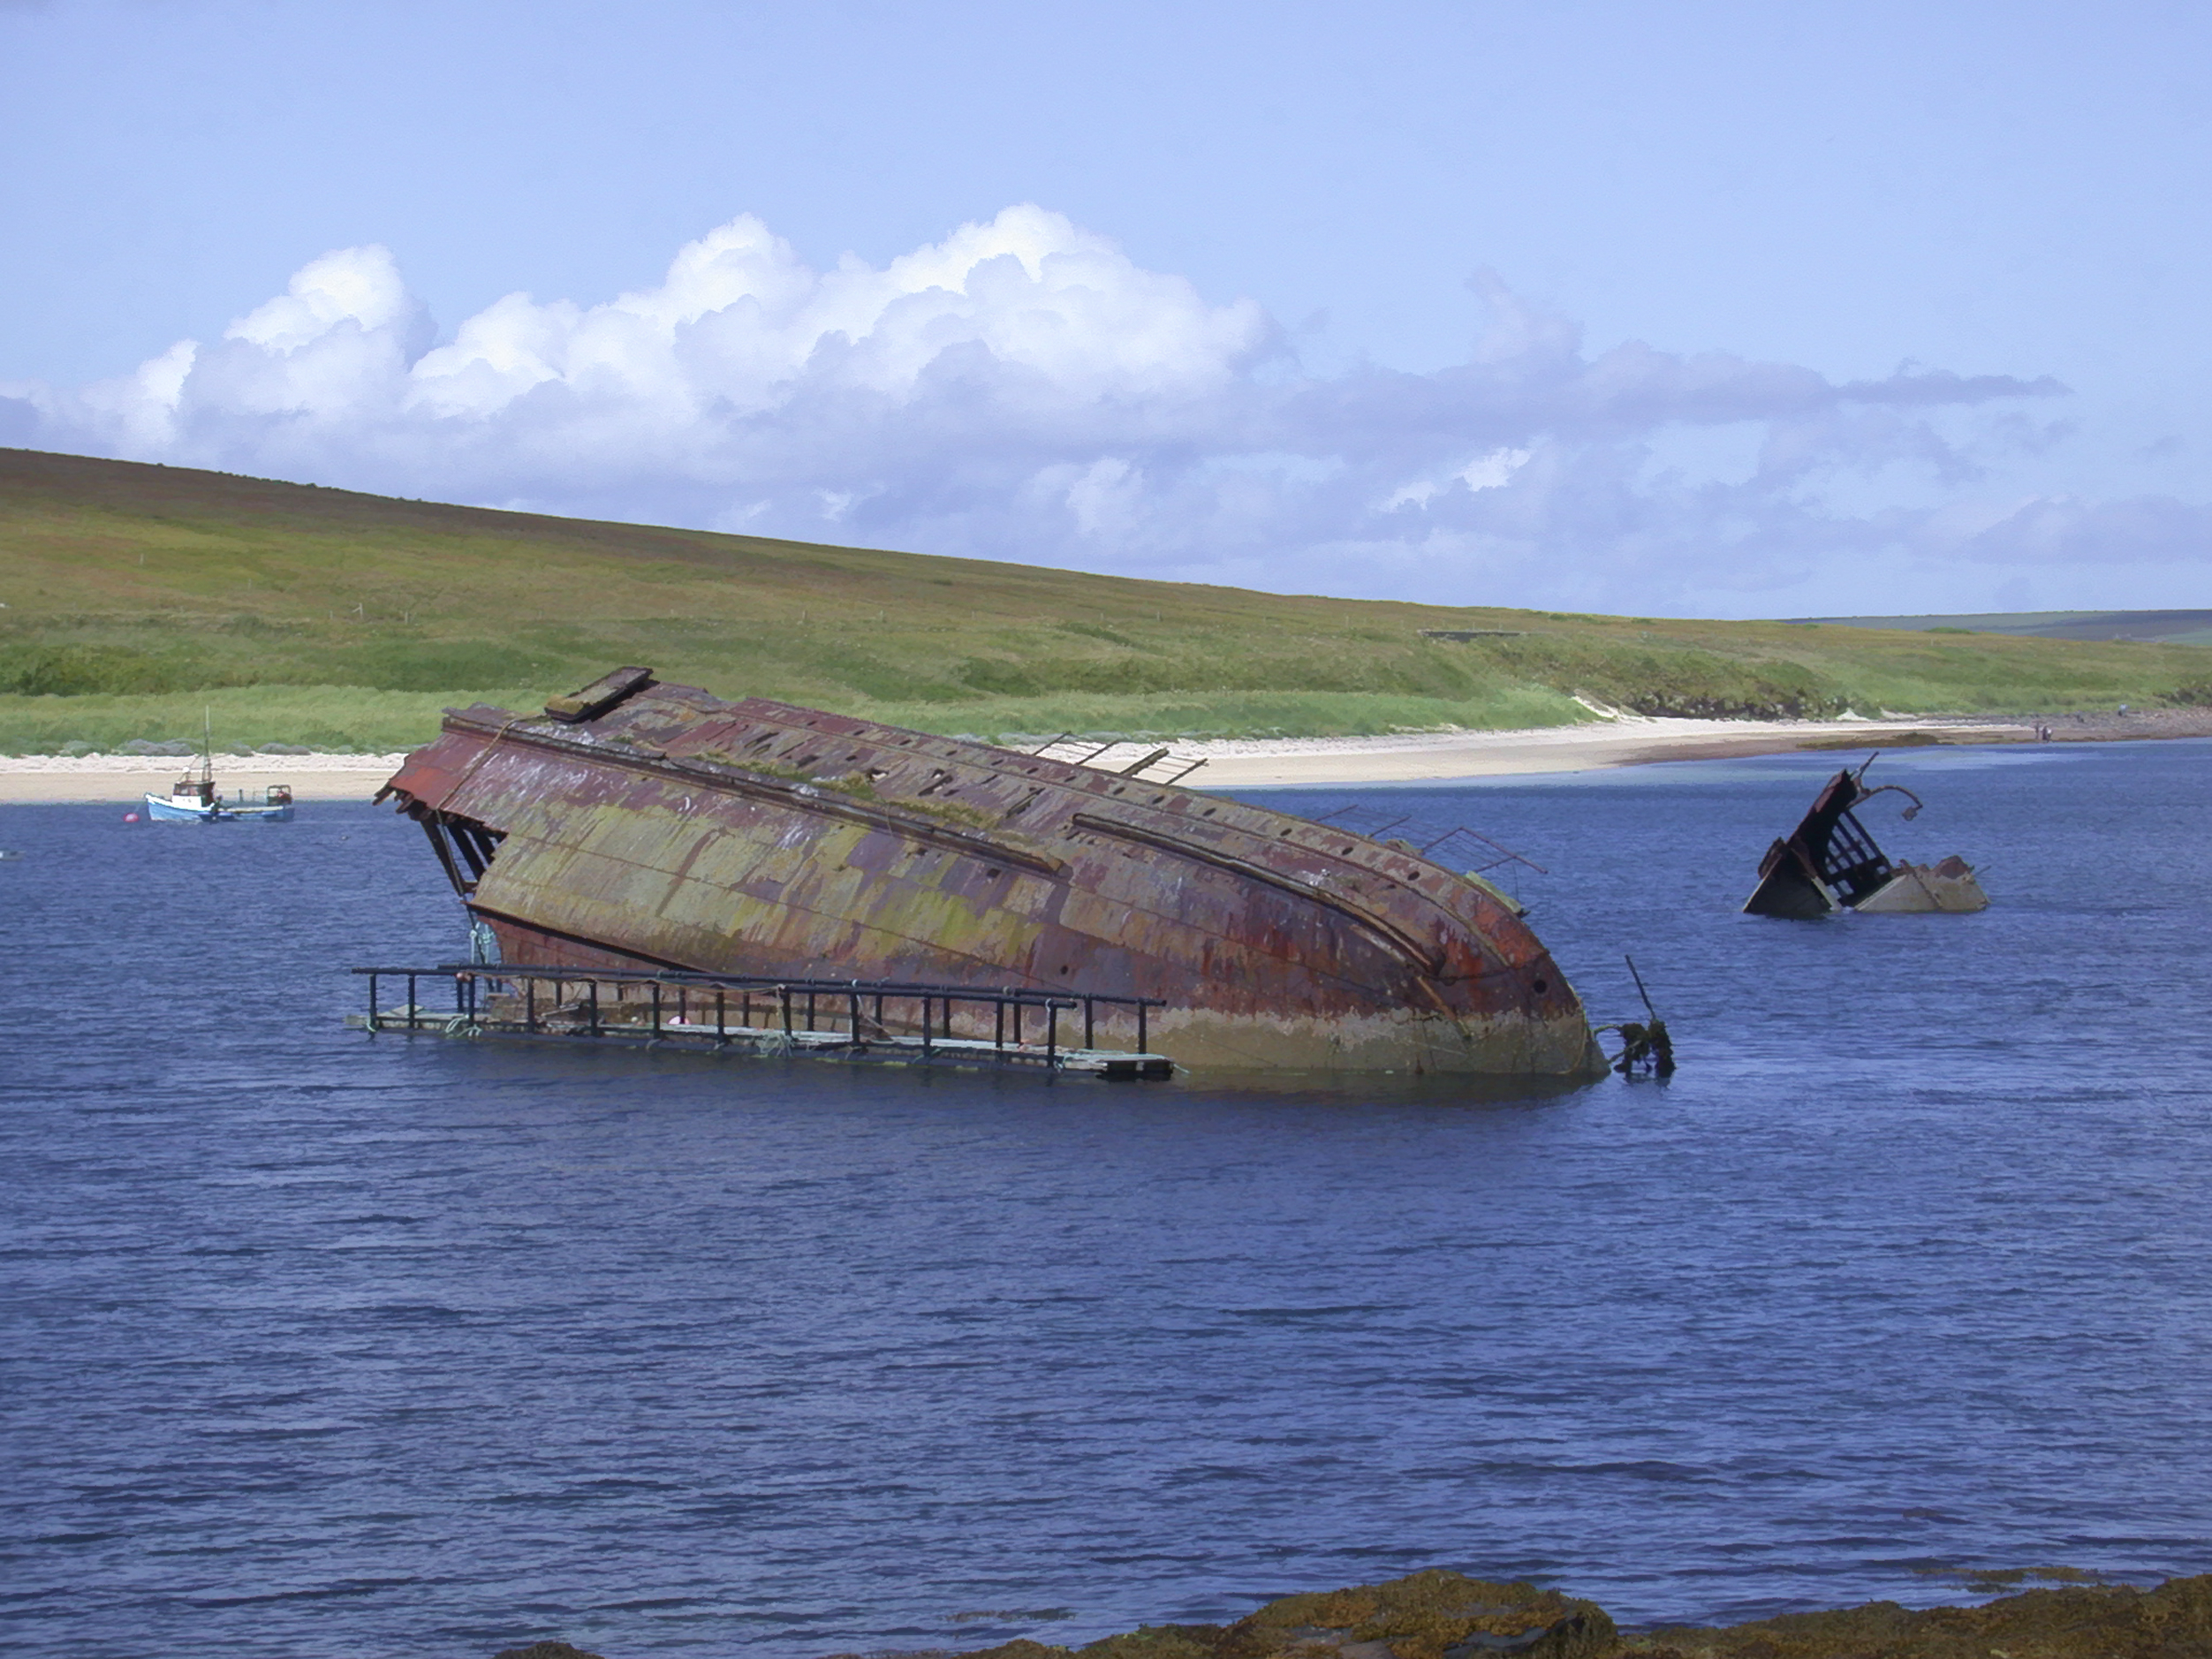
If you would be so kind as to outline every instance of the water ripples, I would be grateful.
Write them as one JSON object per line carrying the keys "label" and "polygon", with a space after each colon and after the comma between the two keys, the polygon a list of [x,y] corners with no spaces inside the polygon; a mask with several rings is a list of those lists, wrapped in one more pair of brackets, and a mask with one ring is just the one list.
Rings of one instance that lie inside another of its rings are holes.
{"label": "water ripples", "polygon": [[1958,1571],[2064,1564],[2142,1576],[2204,1569],[2212,1532],[2206,1117],[2207,746],[2194,743],[1897,757],[1931,805],[1913,825],[1876,824],[1897,852],[1983,861],[1996,906],[1984,916],[1770,923],[1735,915],[1757,858],[1832,763],[1812,757],[1391,793],[1397,809],[1481,827],[1560,873],[1524,884],[1534,923],[1602,1017],[1633,1010],[1619,952],[1634,951],[1682,1038],[1675,1082],[1486,1098],[1456,1091],[1136,1087],[377,1038],[337,1029],[358,987],[333,967],[451,950],[455,914],[408,827],[366,807],[309,807],[292,826],[125,828],[110,807],[9,808],[0,896],[13,925],[0,1011],[6,1282],[0,1624],[15,1652],[468,1655],[554,1632],[623,1659],[1076,1640],[1144,1621],[1234,1617],[1264,1597],[1439,1564],[1557,1582],[1633,1621],[1956,1594]]}

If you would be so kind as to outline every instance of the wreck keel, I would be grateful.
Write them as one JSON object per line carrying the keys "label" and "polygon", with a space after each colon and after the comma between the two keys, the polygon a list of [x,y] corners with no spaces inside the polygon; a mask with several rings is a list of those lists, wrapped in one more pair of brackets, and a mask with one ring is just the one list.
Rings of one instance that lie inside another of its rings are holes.
{"label": "wreck keel", "polygon": [[625,669],[530,717],[482,706],[449,712],[440,739],[411,755],[381,793],[423,826],[447,875],[510,964],[896,981],[1162,999],[1150,1039],[1186,1067],[1581,1077],[1603,1069],[1578,999],[1531,930],[1484,886],[1401,847],[1281,813],[1033,755],[757,699],[731,703]]}

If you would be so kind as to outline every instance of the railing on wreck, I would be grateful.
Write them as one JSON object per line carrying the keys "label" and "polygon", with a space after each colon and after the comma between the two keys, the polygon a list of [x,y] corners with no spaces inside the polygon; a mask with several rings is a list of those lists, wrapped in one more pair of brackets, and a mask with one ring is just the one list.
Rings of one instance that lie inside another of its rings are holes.
{"label": "railing on wreck", "polygon": [[[926,1060],[976,1060],[1144,1076],[1168,1076],[1173,1063],[1148,1052],[1149,1011],[1167,1005],[1163,999],[1014,988],[987,989],[930,983],[711,974],[679,970],[627,970],[484,964],[449,964],[430,967],[361,966],[350,971],[367,980],[367,1013],[356,1023],[369,1031],[425,1031],[686,1042],[722,1048],[780,1039],[782,1051],[835,1052],[881,1049]],[[1134,1010],[1135,1050],[1103,1051],[1096,1047],[1102,1011]],[[426,1009],[419,1002],[422,981],[449,981],[454,996],[451,1012]],[[387,980],[405,980],[407,1001],[395,1012],[380,1001],[380,987]],[[1082,1037],[1079,1049],[1063,1041],[1062,1016],[1080,1013]],[[990,1037],[959,1034],[981,1027],[977,1010],[988,1011]],[[1032,1022],[1042,1022],[1042,1043],[1030,1039]]]}

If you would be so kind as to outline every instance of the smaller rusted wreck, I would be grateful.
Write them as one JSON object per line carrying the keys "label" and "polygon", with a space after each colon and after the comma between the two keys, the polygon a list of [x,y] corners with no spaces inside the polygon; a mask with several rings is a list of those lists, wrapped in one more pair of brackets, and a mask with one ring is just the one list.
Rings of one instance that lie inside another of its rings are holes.
{"label": "smaller rusted wreck", "polygon": [[1928,866],[1890,860],[1857,816],[1855,809],[1884,792],[1897,792],[1911,802],[1901,815],[1909,821],[1923,806],[1915,793],[1896,784],[1867,787],[1865,776],[1875,755],[1854,771],[1845,769],[1829,780],[1792,835],[1774,842],[1760,865],[1760,884],[1742,908],[1747,913],[1790,919],[1818,919],[1850,910],[1866,913],[1971,913],[1987,908],[1989,901],[1970,864],[1956,854]]}
{"label": "smaller rusted wreck", "polygon": [[[440,739],[410,756],[381,793],[421,825],[456,890],[509,964],[559,968],[896,981],[1159,1001],[1145,1036],[1182,1066],[1591,1078],[1604,1070],[1579,998],[1521,916],[1488,884],[1400,843],[1140,777],[760,699],[727,701],[630,668],[528,714],[481,706],[448,711]],[[1101,1042],[1136,1036],[1133,1004],[1097,1015]]]}

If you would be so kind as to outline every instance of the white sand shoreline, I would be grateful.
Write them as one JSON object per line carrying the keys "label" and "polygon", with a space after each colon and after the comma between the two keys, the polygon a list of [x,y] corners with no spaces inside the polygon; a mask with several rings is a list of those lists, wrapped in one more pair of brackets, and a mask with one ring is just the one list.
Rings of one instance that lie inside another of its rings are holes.
{"label": "white sand shoreline", "polygon": [[[2075,713],[2034,716],[1890,716],[1828,721],[1757,721],[1624,716],[1572,726],[1311,739],[1124,741],[1093,755],[1089,762],[1102,770],[1121,770],[1163,748],[1184,766],[1202,758],[1207,764],[1183,777],[1189,787],[1207,790],[1413,783],[1592,770],[1657,761],[1724,758],[1814,748],[1874,748],[1906,740],[1970,745],[2031,742],[2042,724],[2060,742],[2212,736],[2212,708],[2188,708],[2116,714]],[[189,756],[96,755],[0,757],[0,803],[125,802],[160,790],[198,763]],[[225,792],[258,794],[269,784],[290,784],[299,800],[367,800],[405,758],[403,754],[269,755],[216,756],[216,779]],[[1155,782],[1177,776],[1175,761],[1162,761],[1146,772]],[[1054,746],[1055,755],[1076,759],[1087,746],[1072,741]]]}
{"label": "white sand shoreline", "polygon": [[[1171,745],[1174,754],[1208,762],[1184,780],[1190,787],[1213,789],[1420,782],[1593,770],[1661,761],[1724,757],[1861,744],[1870,747],[1928,733],[1951,743],[2011,742],[2031,739],[2034,727],[2018,720],[1976,722],[1912,718],[1767,722],[1624,716],[1613,719],[1566,727],[1315,739],[1191,741]],[[1097,757],[1101,768],[1130,764],[1148,751],[1146,745],[1131,745]],[[1150,776],[1173,776],[1164,764]]]}
{"label": "white sand shoreline", "polygon": [[[1860,743],[1875,746],[1920,732],[1956,743],[2020,741],[2032,736],[2032,723],[2018,719],[1902,718],[1769,722],[1626,716],[1573,726],[1337,738],[1130,742],[1113,746],[1092,761],[1101,769],[1118,769],[1163,746],[1186,761],[1203,758],[1208,763],[1186,779],[1191,787],[1215,789],[1420,782],[1597,769],[1656,761],[1722,757]],[[188,757],[95,754],[81,756],[0,757],[0,802],[38,803],[131,801],[172,781],[196,764]],[[257,794],[269,784],[289,783],[300,800],[367,799],[400,766],[403,754],[217,756],[216,775],[224,792]],[[2064,737],[2119,735],[2066,729]],[[1164,763],[1150,773],[1156,778],[1173,775]]]}
{"label": "white sand shoreline", "polygon": [[[147,792],[165,793],[167,785],[198,768],[197,757],[92,754],[81,756],[0,756],[0,803],[136,802]],[[268,784],[288,784],[299,800],[368,799],[405,758],[400,753],[384,755],[311,754],[216,757],[216,776],[225,795],[258,797]]]}

